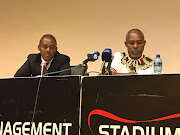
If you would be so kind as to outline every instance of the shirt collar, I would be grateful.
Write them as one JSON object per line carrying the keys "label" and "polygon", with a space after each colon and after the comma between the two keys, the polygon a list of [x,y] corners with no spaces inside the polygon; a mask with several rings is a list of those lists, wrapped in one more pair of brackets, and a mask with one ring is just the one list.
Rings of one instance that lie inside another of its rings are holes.
{"label": "shirt collar", "polygon": [[46,67],[48,70],[50,66],[54,58],[54,56],[50,61],[45,61],[41,56],[41,62],[42,60],[41,65],[43,63],[47,63],[48,62],[48,65]]}

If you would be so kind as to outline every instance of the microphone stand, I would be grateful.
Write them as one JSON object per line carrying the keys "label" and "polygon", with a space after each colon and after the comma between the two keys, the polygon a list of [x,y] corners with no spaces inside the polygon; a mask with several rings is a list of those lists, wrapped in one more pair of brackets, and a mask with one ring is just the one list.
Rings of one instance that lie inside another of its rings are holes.
{"label": "microphone stand", "polygon": [[109,63],[108,61],[108,63],[107,70],[110,76],[111,74],[112,76],[111,66],[112,58]]}
{"label": "microphone stand", "polygon": [[105,75],[105,61],[102,62],[104,63],[102,63],[99,75]]}
{"label": "microphone stand", "polygon": [[84,76],[89,76],[89,74],[87,72],[88,67],[87,63],[89,62],[89,59],[85,59],[82,63],[83,66],[85,66],[84,71],[85,75],[84,73]]}
{"label": "microphone stand", "polygon": [[87,64],[89,61],[89,59],[85,59],[82,64],[84,65],[88,65]]}
{"label": "microphone stand", "polygon": [[87,73],[88,65],[86,64],[84,64],[85,68],[84,69],[84,74],[85,72],[84,76],[89,76],[89,73]]}

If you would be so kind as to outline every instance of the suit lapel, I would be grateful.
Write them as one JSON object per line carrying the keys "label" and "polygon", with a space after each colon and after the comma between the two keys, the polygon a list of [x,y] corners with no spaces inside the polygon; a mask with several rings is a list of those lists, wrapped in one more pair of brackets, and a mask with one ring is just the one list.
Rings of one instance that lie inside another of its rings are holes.
{"label": "suit lapel", "polygon": [[35,62],[35,70],[39,76],[41,73],[41,61],[42,63],[41,59],[41,55],[39,54],[38,53],[38,57]]}
{"label": "suit lapel", "polygon": [[57,59],[57,55],[58,55],[56,51],[56,55],[55,53],[54,58],[48,70],[48,72],[60,71],[58,70],[60,70],[59,67],[59,61],[58,60],[60,59]]}

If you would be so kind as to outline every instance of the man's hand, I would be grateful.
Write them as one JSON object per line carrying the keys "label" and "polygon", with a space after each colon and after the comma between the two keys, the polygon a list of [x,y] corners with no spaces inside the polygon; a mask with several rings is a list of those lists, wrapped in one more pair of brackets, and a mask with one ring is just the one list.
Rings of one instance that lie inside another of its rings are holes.
{"label": "man's hand", "polygon": [[130,73],[126,73],[129,74],[139,74],[136,72],[128,72]]}
{"label": "man's hand", "polygon": [[115,71],[114,72],[113,70],[112,75],[125,75],[138,74],[137,72],[133,72],[125,73],[119,73]]}

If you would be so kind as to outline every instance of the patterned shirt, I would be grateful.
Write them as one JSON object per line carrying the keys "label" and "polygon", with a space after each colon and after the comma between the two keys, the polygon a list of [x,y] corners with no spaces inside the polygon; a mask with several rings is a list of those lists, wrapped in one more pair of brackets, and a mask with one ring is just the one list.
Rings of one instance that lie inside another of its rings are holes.
{"label": "patterned shirt", "polygon": [[118,73],[122,73],[137,72],[139,74],[153,74],[153,60],[148,57],[147,57],[144,55],[143,55],[138,59],[132,59],[127,55],[125,53],[121,53],[117,52],[114,54],[114,58],[111,65],[111,69],[112,71],[116,71]]}

